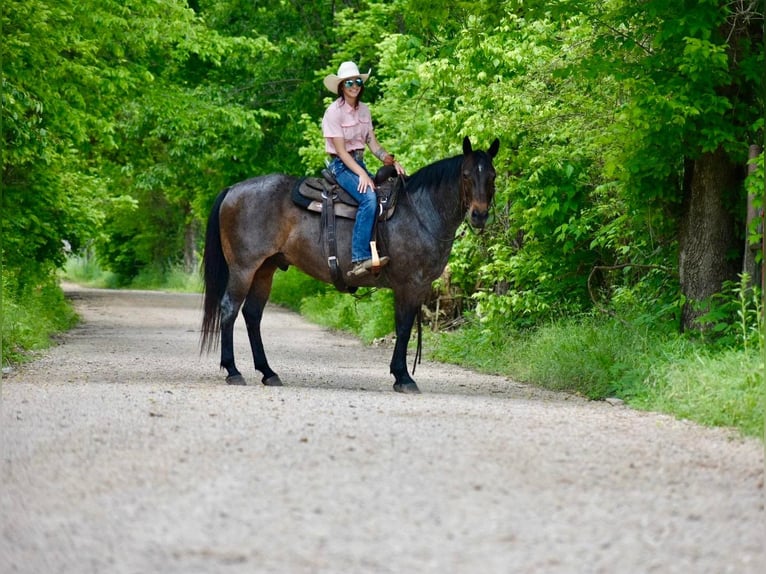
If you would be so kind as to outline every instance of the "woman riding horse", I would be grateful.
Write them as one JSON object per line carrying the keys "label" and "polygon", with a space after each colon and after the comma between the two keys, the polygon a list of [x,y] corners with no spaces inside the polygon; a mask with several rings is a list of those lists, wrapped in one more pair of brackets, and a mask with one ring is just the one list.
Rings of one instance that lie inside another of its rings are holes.
{"label": "woman riding horse", "polygon": [[[373,154],[386,165],[393,165],[399,175],[405,174],[402,166],[378,142],[374,133],[370,110],[367,105],[360,101],[364,90],[364,85],[370,74],[361,74],[355,62],[343,62],[339,67],[337,75],[331,74],[324,79],[324,85],[338,97],[327,109],[323,118],[322,127],[325,140],[325,148],[331,159],[329,169],[340,186],[358,202],[358,208],[352,241],[352,267],[348,272],[349,277],[361,276],[369,272],[372,267],[371,241],[377,209],[377,201],[372,174],[368,172],[363,158],[365,144],[369,147]],[[389,262],[388,256],[380,258],[380,267]]]}

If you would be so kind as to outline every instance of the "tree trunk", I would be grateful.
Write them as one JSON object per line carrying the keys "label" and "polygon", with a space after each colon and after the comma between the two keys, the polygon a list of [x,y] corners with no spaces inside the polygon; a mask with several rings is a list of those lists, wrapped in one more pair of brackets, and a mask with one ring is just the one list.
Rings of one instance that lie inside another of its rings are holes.
{"label": "tree trunk", "polygon": [[[746,273],[750,278],[750,285],[761,286],[761,275],[760,264],[756,263],[756,253],[761,249],[760,240],[753,243],[750,242],[749,232],[753,221],[758,220],[758,227],[761,234],[763,229],[763,210],[755,208],[755,198],[752,194],[748,194],[747,201],[747,213],[745,233],[745,242],[743,257],[743,273]],[[757,164],[751,160],[757,159],[762,150],[760,146],[756,145],[750,145],[749,154],[748,174],[752,174],[757,168]]]}
{"label": "tree trunk", "polygon": [[679,242],[679,269],[681,290],[686,299],[682,313],[681,330],[704,328],[695,321],[707,310],[700,307],[700,302],[721,291],[723,281],[735,279],[741,267],[741,248],[738,244],[733,213],[738,190],[742,184],[742,168],[730,161],[723,149],[719,147],[716,151],[703,153],[698,159],[687,163],[687,170],[691,169],[691,173],[686,174]]}
{"label": "tree trunk", "polygon": [[197,227],[193,220],[185,225],[184,236],[184,268],[185,272],[191,274],[197,270],[198,261],[196,249]]}

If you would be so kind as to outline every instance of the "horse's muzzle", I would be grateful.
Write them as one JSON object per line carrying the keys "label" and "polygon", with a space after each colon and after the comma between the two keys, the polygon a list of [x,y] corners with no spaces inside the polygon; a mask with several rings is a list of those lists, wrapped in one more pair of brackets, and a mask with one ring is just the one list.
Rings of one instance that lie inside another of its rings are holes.
{"label": "horse's muzzle", "polygon": [[486,225],[489,215],[489,211],[486,209],[482,210],[474,208],[470,212],[470,222],[473,227],[481,229]]}

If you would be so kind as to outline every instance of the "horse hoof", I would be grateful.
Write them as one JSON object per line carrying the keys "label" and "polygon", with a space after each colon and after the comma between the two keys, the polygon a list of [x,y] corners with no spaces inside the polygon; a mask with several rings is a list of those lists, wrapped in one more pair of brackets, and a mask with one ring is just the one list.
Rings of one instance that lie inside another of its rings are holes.
{"label": "horse hoof", "polygon": [[392,386],[396,392],[407,394],[420,394],[420,390],[415,382],[408,383],[396,383]]}
{"label": "horse hoof", "polygon": [[284,385],[278,375],[275,374],[267,378],[263,377],[262,383],[266,386],[273,386],[277,387]]}
{"label": "horse hoof", "polygon": [[226,383],[230,385],[247,385],[244,377],[240,374],[235,375],[227,376]]}

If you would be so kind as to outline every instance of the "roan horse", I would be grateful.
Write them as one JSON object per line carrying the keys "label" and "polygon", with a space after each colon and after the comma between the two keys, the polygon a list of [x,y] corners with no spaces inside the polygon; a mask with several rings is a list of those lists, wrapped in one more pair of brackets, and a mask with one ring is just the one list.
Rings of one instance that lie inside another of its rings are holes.
{"label": "roan horse", "polygon": [[[210,351],[216,344],[219,330],[221,346],[221,367],[226,368],[228,384],[246,384],[234,361],[233,329],[240,307],[245,320],[256,371],[261,371],[264,385],[279,386],[283,383],[267,362],[261,332],[261,319],[270,294],[274,271],[293,265],[310,276],[329,283],[331,279],[327,256],[321,247],[321,217],[298,207],[291,201],[291,190],[299,178],[276,174],[254,178],[234,185],[219,193],[209,217],[203,261],[205,290],[200,349]],[[390,369],[395,379],[394,390],[406,393],[419,393],[418,386],[408,372],[406,362],[407,348],[415,319],[435,280],[441,275],[447,263],[457,229],[466,216],[475,228],[484,228],[495,189],[495,171],[492,162],[500,147],[496,138],[487,152],[474,150],[467,136],[463,142],[463,154],[440,160],[417,171],[407,181],[392,218],[378,225],[378,241],[383,255],[390,255],[390,263],[378,273],[345,280],[350,287],[371,286],[392,288],[394,294],[396,339]],[[337,221],[338,262],[344,273],[350,267],[352,219]]]}

